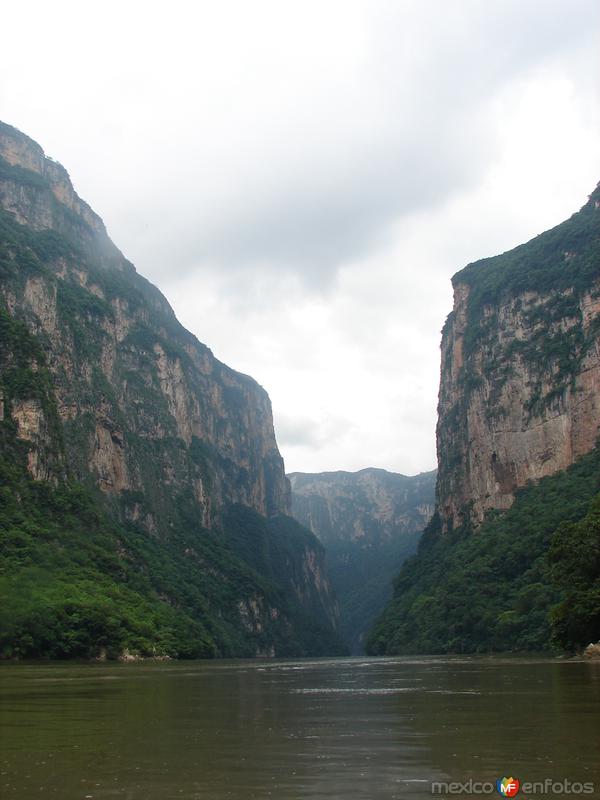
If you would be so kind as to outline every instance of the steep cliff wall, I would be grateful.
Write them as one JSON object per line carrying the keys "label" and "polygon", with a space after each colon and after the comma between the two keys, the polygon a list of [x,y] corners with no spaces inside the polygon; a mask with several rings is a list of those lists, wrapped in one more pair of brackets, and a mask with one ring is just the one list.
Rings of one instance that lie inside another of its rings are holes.
{"label": "steep cliff wall", "polygon": [[[0,207],[8,212],[4,263],[13,274],[5,277],[0,288],[9,311],[23,319],[49,350],[59,415],[64,423],[69,467],[78,478],[93,472],[102,491],[122,495],[147,491],[144,515],[152,529],[173,494],[191,486],[205,526],[212,524],[214,511],[227,503],[242,503],[266,515],[289,512],[289,491],[274,435],[269,397],[254,380],[226,367],[178,323],[164,296],[140,276],[108,239],[100,218],[75,194],[65,169],[46,158],[38,145],[9,126],[0,127]],[[32,235],[31,241],[10,242],[16,220]],[[139,503],[131,498],[126,511],[140,518]],[[42,425],[33,421],[34,409],[28,408],[29,428]]]}
{"label": "steep cliff wall", "polygon": [[508,253],[469,265],[454,277],[455,302],[443,331],[437,443],[438,451],[437,512],[422,536],[416,557],[403,567],[394,584],[394,597],[370,633],[366,649],[371,653],[454,653],[550,649],[552,644],[581,645],[600,638],[600,626],[591,552],[597,545],[597,534],[583,520],[595,506],[600,490],[600,192],[598,187],[584,207],[567,221]]}
{"label": "steep cliff wall", "polygon": [[365,469],[355,473],[339,471],[315,474],[293,473],[289,475],[292,491],[292,512],[294,517],[313,532],[327,548],[328,571],[340,602],[340,630],[353,653],[362,652],[366,633],[391,596],[393,579],[404,560],[415,552],[420,535],[434,512],[435,471],[409,477],[377,469]]}
{"label": "steep cliff wall", "polygon": [[[307,637],[294,631],[294,624],[309,629],[307,614],[320,630],[320,653],[336,621],[337,607],[323,569],[323,549],[309,532],[289,525],[290,491],[275,438],[269,396],[254,380],[227,367],[179,323],[164,296],[136,271],[109,239],[102,221],[76,194],[64,168],[45,157],[40,146],[15,129],[0,122],[0,323],[7,334],[0,342],[0,422],[6,426],[6,442],[16,440],[31,478],[57,488],[65,482],[90,488],[116,523],[156,541],[173,568],[174,541],[184,557],[187,586],[207,584],[207,595],[196,603],[214,623],[214,653],[253,654],[252,635],[259,653],[307,651]],[[235,552],[250,528],[256,531],[263,546],[278,555],[280,570],[271,583],[264,581],[269,559],[258,570]],[[223,597],[206,575],[239,587]],[[161,592],[172,605],[183,602],[180,587],[176,598],[170,591]],[[220,629],[217,617],[228,617],[229,633]],[[206,536],[201,546],[190,545],[189,537]],[[251,636],[236,640],[236,626]],[[222,547],[226,540],[231,563]],[[245,510],[232,516],[232,507]]]}
{"label": "steep cliff wall", "polygon": [[529,482],[562,471],[594,447],[600,433],[600,190],[596,189],[586,205],[567,221],[510,252],[470,265],[453,277],[454,307],[443,330],[441,376],[437,434],[439,473],[437,491],[438,508],[445,528],[455,526],[468,518],[478,525],[490,509],[506,509],[513,503],[515,491]]}

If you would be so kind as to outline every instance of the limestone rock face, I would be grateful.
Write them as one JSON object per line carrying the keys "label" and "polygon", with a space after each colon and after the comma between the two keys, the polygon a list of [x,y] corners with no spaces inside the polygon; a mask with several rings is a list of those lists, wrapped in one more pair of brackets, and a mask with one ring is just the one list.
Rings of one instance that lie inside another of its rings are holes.
{"label": "limestone rock face", "polygon": [[600,433],[600,230],[599,192],[597,188],[587,204],[567,222],[509,253],[471,265],[454,277],[454,306],[443,331],[437,439],[439,470],[436,500],[445,529],[469,519],[477,526],[491,509],[506,509],[512,504],[516,490],[528,483],[563,470],[594,447]]}
{"label": "limestone rock face", "polygon": [[46,446],[49,439],[49,433],[46,419],[40,401],[36,399],[12,401],[10,415],[17,426],[17,437],[29,445],[28,456],[28,469],[35,480],[50,480],[52,476],[52,463],[46,456]]}
{"label": "limestone rock face", "polygon": [[[178,495],[192,493],[204,526],[213,524],[216,512],[227,503],[241,503],[266,516],[289,513],[291,496],[274,434],[270,401],[265,391],[252,379],[225,366],[209,350],[179,324],[166,299],[134,269],[110,241],[102,221],[75,193],[65,168],[45,157],[40,146],[12,127],[0,123],[0,207],[34,236],[45,266],[44,274],[23,272],[14,280],[2,282],[0,289],[8,310],[46,343],[58,414],[63,425],[66,459],[72,475],[80,479],[91,471],[102,491],[118,498],[126,515],[146,519],[151,529]],[[24,404],[12,410],[23,438],[33,440],[43,434],[42,412]],[[35,478],[48,477],[34,454],[30,468]],[[143,514],[140,509],[140,492],[144,494]],[[16,259],[16,251],[9,249],[8,257]]]}
{"label": "limestone rock face", "polygon": [[[61,227],[69,227],[89,235],[86,228],[107,239],[105,227],[101,219],[75,192],[66,170],[60,164],[45,156],[43,150],[35,141],[3,123],[0,127],[0,154],[6,164],[16,168],[12,176],[4,171],[0,196],[3,207],[15,214],[18,221],[40,230]],[[26,175],[20,170],[27,170],[30,174]]]}

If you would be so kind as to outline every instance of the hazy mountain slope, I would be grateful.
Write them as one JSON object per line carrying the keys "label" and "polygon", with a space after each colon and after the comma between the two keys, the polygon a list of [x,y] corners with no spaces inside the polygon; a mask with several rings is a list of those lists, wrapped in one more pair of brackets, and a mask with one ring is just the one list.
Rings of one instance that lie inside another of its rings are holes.
{"label": "hazy mountain slope", "polygon": [[353,652],[362,652],[366,633],[391,596],[393,578],[404,560],[415,552],[420,535],[433,513],[434,500],[435,472],[408,477],[378,469],[367,469],[354,473],[340,471],[315,474],[293,473],[289,476],[292,489],[292,512],[296,519],[312,530],[326,547],[329,574],[340,602],[340,631]]}

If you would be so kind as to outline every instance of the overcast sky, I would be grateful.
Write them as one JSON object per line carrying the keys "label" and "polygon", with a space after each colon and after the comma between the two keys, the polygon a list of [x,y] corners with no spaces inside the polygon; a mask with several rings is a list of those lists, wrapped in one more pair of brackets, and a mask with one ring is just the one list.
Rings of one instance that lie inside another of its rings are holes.
{"label": "overcast sky", "polygon": [[29,134],[68,169],[79,194],[102,216],[116,245],[166,294],[180,320],[228,364],[255,377],[271,394],[279,445],[289,470],[315,471],[375,466],[409,474],[434,468],[440,330],[452,304],[450,276],[469,261],[504,251],[561,221],[582,205],[600,178],[600,8],[598,0],[305,0],[181,2],[22,2],[3,7],[0,83],[0,118]]}

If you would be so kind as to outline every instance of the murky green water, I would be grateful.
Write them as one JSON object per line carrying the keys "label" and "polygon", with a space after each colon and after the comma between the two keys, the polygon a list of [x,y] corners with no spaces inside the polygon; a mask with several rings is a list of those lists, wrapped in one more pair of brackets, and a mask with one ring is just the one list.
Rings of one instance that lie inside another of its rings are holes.
{"label": "murky green water", "polygon": [[102,665],[0,665],[0,798],[36,798],[126,798],[130,800],[253,798],[405,798],[431,796],[431,781],[491,781],[506,774],[525,780],[593,781],[600,798],[600,663],[510,659],[351,659],[287,662],[204,662]]}

